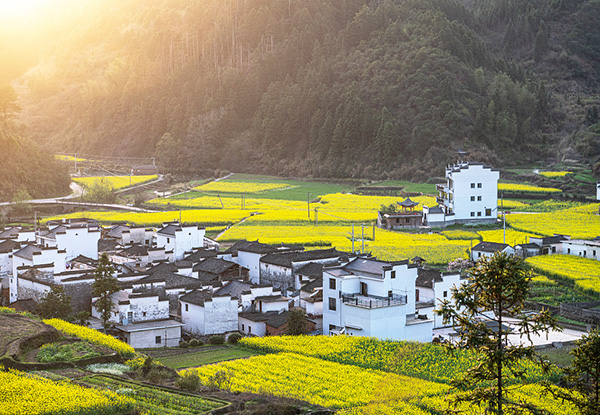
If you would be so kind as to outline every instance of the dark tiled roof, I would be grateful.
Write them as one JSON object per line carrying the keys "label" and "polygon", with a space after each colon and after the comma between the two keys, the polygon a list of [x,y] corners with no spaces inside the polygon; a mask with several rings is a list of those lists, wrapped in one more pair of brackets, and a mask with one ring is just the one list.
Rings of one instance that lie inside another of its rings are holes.
{"label": "dark tiled roof", "polygon": [[257,241],[238,241],[223,253],[228,254],[236,254],[240,251],[250,252],[260,254],[267,254],[277,252],[282,252],[297,251],[305,249],[300,246],[288,246],[280,245],[280,246],[264,244]]}
{"label": "dark tiled roof", "polygon": [[233,262],[218,258],[207,258],[193,266],[193,272],[206,272],[215,274],[219,275],[225,272],[233,267],[237,267],[239,265]]}
{"label": "dark tiled roof", "polygon": [[179,270],[175,264],[166,262],[161,262],[158,264],[153,266],[147,270],[147,273],[151,274],[159,272],[168,272],[175,273]]}
{"label": "dark tiled roof", "polygon": [[114,240],[106,239],[100,239],[98,242],[98,248],[99,252],[115,251],[117,247],[118,245],[119,247],[119,242]]}
{"label": "dark tiled roof", "polygon": [[218,253],[216,250],[208,249],[201,249],[185,257],[184,260],[190,261],[194,263],[201,261],[203,259],[207,258],[216,257]]}
{"label": "dark tiled roof", "polygon": [[212,299],[212,294],[208,291],[194,290],[184,295],[179,298],[180,301],[189,303],[201,306],[204,306],[205,301]]}
{"label": "dark tiled roof", "polygon": [[144,256],[148,255],[148,251],[147,247],[135,244],[126,248],[119,252],[119,253],[123,255],[132,257],[133,256]]}
{"label": "dark tiled roof", "polygon": [[10,239],[3,240],[5,241],[0,242],[0,253],[10,253],[14,251],[15,249],[19,249],[20,247],[20,243],[16,242],[15,241]]}
{"label": "dark tiled roof", "polygon": [[182,288],[189,288],[187,289],[200,288],[201,286],[201,282],[195,278],[188,277],[173,273],[165,272],[158,272],[148,276],[136,281],[131,282],[132,285],[165,282],[165,289]]}
{"label": "dark tiled roof", "polygon": [[245,282],[234,280],[235,281],[230,281],[225,285],[214,292],[218,295],[223,295],[228,294],[234,297],[239,298],[243,293],[250,292],[251,284]]}
{"label": "dark tiled roof", "polygon": [[279,328],[286,324],[288,320],[289,315],[289,311],[283,311],[281,312],[277,312],[273,314],[271,314],[265,324],[274,328]]}
{"label": "dark tiled roof", "polygon": [[259,260],[264,263],[276,265],[291,268],[294,262],[303,262],[307,261],[331,258],[333,260],[339,258],[342,253],[341,253],[334,248],[329,248],[331,249],[294,252],[275,253],[267,254]]}
{"label": "dark tiled roof", "polygon": [[69,262],[76,262],[92,266],[97,266],[98,261],[83,255],[78,255],[78,256],[70,260]]}
{"label": "dark tiled roof", "polygon": [[0,238],[14,238],[18,237],[19,231],[19,229],[15,227],[9,227],[11,228],[2,229],[4,230],[0,231]]}
{"label": "dark tiled roof", "polygon": [[255,298],[256,301],[267,302],[276,302],[289,301],[289,299],[288,298],[281,295],[270,295],[266,296],[260,296]]}
{"label": "dark tiled roof", "polygon": [[310,277],[316,277],[314,278],[322,277],[323,271],[323,264],[310,262],[312,263],[305,264],[294,272],[297,274],[304,275]]}
{"label": "dark tiled roof", "polygon": [[33,245],[28,244],[28,245],[13,254],[17,256],[31,260],[33,259],[33,254],[41,252],[42,250],[40,247]]}
{"label": "dark tiled roof", "polygon": [[390,264],[386,262],[368,258],[361,258],[359,257],[349,263],[343,267],[344,270],[349,271],[353,273],[365,273],[375,275],[383,279],[383,268],[389,266]]}
{"label": "dark tiled roof", "polygon": [[562,235],[555,235],[551,237],[545,237],[542,239],[542,243],[545,245],[550,244],[556,244],[561,242],[565,240],[567,240],[567,238]]}
{"label": "dark tiled roof", "polygon": [[525,243],[524,244],[520,244],[516,245],[519,246],[525,249],[540,249],[540,247],[538,244],[534,243]]}
{"label": "dark tiled roof", "polygon": [[124,231],[130,231],[130,230],[129,226],[121,224],[114,224],[116,225],[112,225],[108,232],[108,236],[114,238],[121,238]]}
{"label": "dark tiled roof", "polygon": [[404,207],[413,207],[418,205],[419,203],[420,202],[415,202],[410,199],[410,197],[407,197],[404,201],[400,202],[397,202],[398,205]]}
{"label": "dark tiled roof", "polygon": [[264,313],[263,313],[255,311],[252,311],[248,312],[242,312],[238,314],[240,318],[244,318],[254,322],[266,322],[269,318],[269,314],[271,314],[274,312]]}
{"label": "dark tiled roof", "polygon": [[437,270],[420,268],[417,270],[418,274],[416,281],[416,286],[428,288],[433,288],[434,282],[441,282],[442,280],[441,272]]}
{"label": "dark tiled roof", "polygon": [[173,236],[175,235],[176,231],[181,231],[182,229],[179,223],[170,223],[168,224],[167,224],[157,231],[157,233]]}
{"label": "dark tiled roof", "polygon": [[322,288],[323,286],[323,279],[324,278],[320,277],[313,280],[301,287],[301,291],[303,291],[309,293],[313,293],[315,289]]}
{"label": "dark tiled roof", "polygon": [[441,207],[437,206],[432,206],[434,207],[429,207],[429,213],[436,214],[443,213],[443,211]]}
{"label": "dark tiled roof", "polygon": [[510,245],[504,243],[488,242],[480,242],[472,248],[472,251],[477,251],[493,253],[496,252],[501,251],[510,246]]}

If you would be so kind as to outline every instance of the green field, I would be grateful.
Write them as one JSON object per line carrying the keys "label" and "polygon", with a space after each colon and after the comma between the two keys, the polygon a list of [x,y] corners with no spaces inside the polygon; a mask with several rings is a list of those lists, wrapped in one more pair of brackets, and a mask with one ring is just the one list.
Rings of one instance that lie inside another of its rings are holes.
{"label": "green field", "polygon": [[403,187],[402,191],[409,192],[419,192],[425,194],[433,194],[437,195],[436,185],[428,183],[416,183],[408,181],[396,180],[384,180],[386,181],[376,182],[368,185],[371,186],[394,187]]}
{"label": "green field", "polygon": [[[175,369],[194,367],[230,360],[249,357],[257,355],[258,353],[234,347],[213,348],[205,349],[201,347],[199,348],[184,349],[186,353],[167,355],[161,356],[160,351],[150,351],[146,353],[157,358],[163,365]],[[182,349],[176,349],[177,353]]]}
{"label": "green field", "polygon": [[[323,195],[351,190],[356,186],[350,185],[343,185],[328,183],[307,181],[289,180],[270,176],[243,174],[235,174],[230,177],[221,181],[225,183],[230,182],[262,183],[288,184],[290,188],[279,190],[279,189],[257,193],[245,193],[245,196],[250,197],[255,196],[264,199],[271,199],[301,201],[306,201],[309,193],[311,200]],[[209,192],[200,192],[195,190],[172,197],[174,199],[182,199],[191,198],[209,195],[215,196],[219,193]]]}

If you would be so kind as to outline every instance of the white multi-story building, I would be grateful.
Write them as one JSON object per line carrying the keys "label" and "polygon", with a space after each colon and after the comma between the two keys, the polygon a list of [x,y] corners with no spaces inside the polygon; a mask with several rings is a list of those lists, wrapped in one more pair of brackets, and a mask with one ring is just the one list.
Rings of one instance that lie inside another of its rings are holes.
{"label": "white multi-story building", "polygon": [[228,294],[220,295],[214,294],[210,291],[194,290],[182,296],[179,299],[181,306],[181,316],[185,331],[202,335],[215,334],[221,334],[238,330],[238,298],[233,298]]}
{"label": "white multi-story building", "polygon": [[179,260],[183,259],[186,253],[191,251],[195,248],[197,249],[203,247],[204,241],[205,229],[196,225],[188,225],[175,222],[163,224],[163,227],[156,232],[156,243],[157,247],[164,247],[166,251],[173,251],[174,259]]}
{"label": "white multi-story building", "polygon": [[572,255],[599,260],[600,260],[600,237],[593,240],[562,240],[562,254]]}
{"label": "white multi-story building", "polygon": [[98,259],[98,242],[101,237],[101,230],[97,227],[91,227],[87,225],[72,225],[68,226],[62,225],[51,226],[49,230],[41,232],[37,235],[38,242],[41,246],[48,247],[57,247],[66,252],[66,259],[67,261],[81,255],[85,256],[92,259]]}
{"label": "white multi-story building", "polygon": [[458,223],[495,223],[497,219],[498,189],[499,171],[479,163],[461,162],[446,167],[446,183],[436,185],[440,195],[437,199],[439,207],[433,207],[423,206],[423,221],[430,226],[445,226]]}
{"label": "white multi-story building", "polygon": [[434,319],[434,329],[451,326],[452,324],[443,322],[443,317],[434,313],[434,310],[440,308],[444,301],[449,301],[453,306],[455,302],[452,296],[452,289],[457,288],[467,281],[461,277],[460,273],[451,273],[443,274],[436,270],[420,268],[419,271],[419,276],[417,280],[417,307],[419,314],[424,314]]}
{"label": "white multi-story building", "polygon": [[428,342],[432,341],[433,320],[427,315],[416,313],[415,283],[417,278],[417,267],[405,261],[392,263],[369,258],[359,257],[341,266],[325,267],[323,273],[323,330],[325,335],[336,334],[376,337],[382,339],[405,340]]}

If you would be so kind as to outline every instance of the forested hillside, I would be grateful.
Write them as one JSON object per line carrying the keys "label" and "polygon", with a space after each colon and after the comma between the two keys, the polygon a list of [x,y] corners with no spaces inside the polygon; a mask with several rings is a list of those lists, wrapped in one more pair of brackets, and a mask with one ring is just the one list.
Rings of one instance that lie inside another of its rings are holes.
{"label": "forested hillside", "polygon": [[160,165],[172,170],[189,172],[219,168],[241,171],[340,177],[391,176],[411,178],[443,174],[440,167],[454,158],[457,149],[470,150],[471,158],[502,164],[572,157],[593,164],[600,153],[598,80],[600,72],[600,1],[475,0],[466,4],[452,0],[204,0],[200,3],[180,0],[111,0],[74,2],[57,0],[61,6],[48,11],[28,41],[29,53],[14,47],[14,34],[4,36],[5,59],[19,59],[10,76],[22,96],[22,121],[28,125],[27,134],[59,151],[92,154],[157,156]]}
{"label": "forested hillside", "polygon": [[19,109],[16,100],[17,96],[13,88],[8,86],[0,86],[0,201],[28,199],[32,197],[55,196],[68,193],[70,180],[68,173],[65,168],[54,159],[52,153],[45,151],[35,144],[22,136],[22,127],[13,120]]}

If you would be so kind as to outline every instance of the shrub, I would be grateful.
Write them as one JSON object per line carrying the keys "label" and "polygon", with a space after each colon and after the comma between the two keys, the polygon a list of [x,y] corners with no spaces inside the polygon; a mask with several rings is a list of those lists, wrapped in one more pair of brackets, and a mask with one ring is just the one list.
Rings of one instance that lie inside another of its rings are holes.
{"label": "shrub", "polygon": [[233,333],[229,335],[227,341],[231,344],[237,344],[242,337],[242,335],[238,333]]}
{"label": "shrub", "polygon": [[223,336],[221,335],[214,335],[209,338],[209,343],[213,345],[219,345],[224,344],[225,340]]}
{"label": "shrub", "polygon": [[203,344],[204,343],[197,339],[193,339],[189,342],[189,346],[192,347],[197,347],[203,345]]}
{"label": "shrub", "polygon": [[156,383],[161,384],[168,380],[173,376],[170,372],[159,367],[153,367],[147,374],[145,377],[146,380],[152,383]]}
{"label": "shrub", "polygon": [[198,374],[194,372],[190,372],[178,378],[175,384],[179,389],[190,391],[195,391],[199,389],[200,383],[200,378]]}
{"label": "shrub", "polygon": [[233,376],[233,372],[229,369],[222,369],[209,376],[207,381],[207,385],[212,389],[229,389],[231,385],[231,381]]}
{"label": "shrub", "polygon": [[185,348],[189,347],[189,343],[186,341],[182,341],[179,343],[179,347],[181,348]]}

